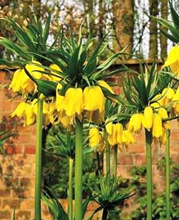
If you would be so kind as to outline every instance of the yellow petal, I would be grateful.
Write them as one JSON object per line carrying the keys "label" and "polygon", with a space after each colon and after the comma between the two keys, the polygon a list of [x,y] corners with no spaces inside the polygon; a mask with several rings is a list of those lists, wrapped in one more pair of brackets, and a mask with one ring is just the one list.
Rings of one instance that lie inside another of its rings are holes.
{"label": "yellow petal", "polygon": [[13,76],[13,78],[11,84],[9,85],[9,89],[11,89],[14,91],[12,92],[17,92],[21,90],[20,87],[21,89],[21,81],[24,73],[23,73],[22,69],[17,69],[19,70],[16,70]]}
{"label": "yellow petal", "polygon": [[104,107],[105,99],[104,95],[100,87],[98,86],[92,86],[88,87],[85,87],[84,92],[84,109],[90,111],[100,110],[99,111],[100,113],[104,111]]}
{"label": "yellow petal", "polygon": [[30,125],[34,124],[36,121],[36,116],[33,110],[33,106],[32,106],[29,104],[28,104],[25,111],[26,120],[26,124],[27,126]]}
{"label": "yellow petal", "polygon": [[113,126],[112,122],[108,122],[110,123],[107,123],[105,127],[108,134],[111,135],[112,134],[112,130]]}
{"label": "yellow petal", "polygon": [[163,67],[169,66],[179,60],[179,46],[174,46],[170,51]]}
{"label": "yellow petal", "polygon": [[143,126],[148,130],[150,130],[152,128],[153,120],[153,111],[151,107],[149,106],[145,108],[144,111],[144,121]]}
{"label": "yellow petal", "polygon": [[115,124],[113,124],[112,127],[112,134],[110,135],[108,135],[108,141],[111,146],[113,146],[117,144],[117,130]]}
{"label": "yellow petal", "polygon": [[11,117],[17,116],[18,117],[22,117],[25,113],[26,108],[28,104],[24,102],[21,102],[16,108],[14,112],[12,114],[11,112]]}
{"label": "yellow petal", "polygon": [[142,128],[142,119],[141,114],[133,114],[130,119],[128,128],[130,132],[139,132]]}
{"label": "yellow petal", "polygon": [[66,102],[62,105],[64,105],[63,108],[66,112],[66,115],[69,116],[75,116],[77,112],[78,116],[79,115],[82,113],[84,105],[83,97],[83,93],[81,88],[70,88],[66,91],[65,95],[65,99],[64,102]]}
{"label": "yellow petal", "polygon": [[118,123],[114,126],[116,126],[116,135],[117,135],[116,139],[118,144],[121,144],[122,142],[123,128],[122,124]]}
{"label": "yellow petal", "polygon": [[154,113],[153,122],[152,133],[153,137],[154,137],[158,138],[162,136],[163,132],[162,131],[162,119],[160,115],[156,113]]}
{"label": "yellow petal", "polygon": [[103,80],[98,80],[100,81],[97,81],[99,85],[105,88],[111,92],[113,95],[114,93],[114,92],[110,86]]}
{"label": "yellow petal", "polygon": [[101,140],[101,136],[98,129],[94,127],[90,129],[89,136],[89,143],[90,147],[94,147],[100,144]]}

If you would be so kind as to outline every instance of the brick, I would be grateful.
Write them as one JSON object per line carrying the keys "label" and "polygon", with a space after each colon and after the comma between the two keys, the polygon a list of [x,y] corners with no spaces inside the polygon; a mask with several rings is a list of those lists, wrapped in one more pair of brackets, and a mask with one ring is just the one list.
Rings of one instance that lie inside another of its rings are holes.
{"label": "brick", "polygon": [[130,165],[133,164],[133,155],[131,154],[126,154],[128,155],[122,154],[119,153],[118,156],[118,164]]}
{"label": "brick", "polygon": [[17,166],[17,164],[14,169],[14,173],[13,171],[14,175],[22,177],[25,176],[31,176],[31,169],[32,171],[31,165],[27,165],[23,166],[23,169],[21,166]]}
{"label": "brick", "polygon": [[146,165],[146,158],[145,154],[137,154],[139,155],[135,155],[134,158],[134,164],[138,166],[139,165]]}
{"label": "brick", "polygon": [[16,215],[16,220],[27,220],[31,218],[31,211],[25,211],[19,210],[21,211],[16,211],[15,217]]}
{"label": "brick", "polygon": [[24,151],[25,154],[35,154],[36,150],[35,145],[31,145],[33,146],[25,146]]}
{"label": "brick", "polygon": [[20,208],[22,210],[30,210],[28,209],[33,210],[34,208],[34,199],[24,199],[21,201]]}
{"label": "brick", "polygon": [[5,209],[10,209],[8,208],[12,209],[16,209],[20,208],[20,200],[16,199],[5,199],[3,200],[2,201],[2,208]]}
{"label": "brick", "polygon": [[10,210],[0,210],[0,219],[3,220],[11,219],[11,214]]}
{"label": "brick", "polygon": [[130,170],[132,166],[130,165],[126,166],[128,165],[118,165],[117,168],[117,176],[121,176],[127,178],[131,177],[130,176]]}
{"label": "brick", "polygon": [[145,151],[145,146],[143,142],[142,144],[136,143],[138,144],[133,144],[129,145],[127,151],[130,153],[135,153],[133,154],[140,153],[144,153]]}
{"label": "brick", "polygon": [[95,202],[90,202],[87,208],[87,211],[92,211],[98,208],[100,206]]}
{"label": "brick", "polygon": [[6,197],[10,197],[10,193],[11,195],[10,190],[11,189],[0,189],[0,197],[4,197],[2,198]]}
{"label": "brick", "polygon": [[23,153],[23,147],[21,146],[8,146],[6,147],[5,148],[5,153],[10,155],[13,154],[19,154]]}

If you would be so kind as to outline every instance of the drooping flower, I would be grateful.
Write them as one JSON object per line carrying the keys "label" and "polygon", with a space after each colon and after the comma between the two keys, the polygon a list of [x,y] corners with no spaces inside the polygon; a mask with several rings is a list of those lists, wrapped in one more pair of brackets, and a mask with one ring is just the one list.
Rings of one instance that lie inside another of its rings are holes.
{"label": "drooping flower", "polygon": [[23,117],[24,119],[24,125],[31,125],[35,123],[36,121],[36,115],[34,111],[35,105],[35,101],[32,103],[21,102],[14,111],[11,115],[11,117],[12,117],[16,116],[20,118]]}
{"label": "drooping flower", "polygon": [[99,128],[94,127],[90,129],[89,134],[89,143],[90,147],[94,147],[99,145],[101,141],[102,138],[100,133],[98,129]]}
{"label": "drooping flower", "polygon": [[135,113],[137,114],[133,114],[130,119],[129,123],[128,130],[132,132],[140,132],[142,128],[143,116],[143,114],[141,114]]}
{"label": "drooping flower", "polygon": [[72,117],[70,116],[80,115],[83,111],[84,105],[83,92],[81,88],[70,88],[66,91],[64,100],[63,105],[64,105],[63,108],[64,109],[67,116]]}
{"label": "drooping flower", "polygon": [[123,129],[123,127],[121,123],[118,123],[114,126],[116,126],[116,137],[117,135],[116,140],[119,145],[120,144],[122,143]]}
{"label": "drooping flower", "polygon": [[108,134],[111,135],[112,133],[113,124],[114,123],[111,122],[107,123],[105,127]]}
{"label": "drooping flower", "polygon": [[175,93],[173,89],[169,87],[167,88],[165,88],[162,92],[162,97],[160,101],[159,101],[161,105],[161,106],[165,106],[166,105],[170,102],[171,102],[173,98]]}
{"label": "drooping flower", "polygon": [[143,126],[148,130],[150,130],[152,128],[153,122],[153,111],[151,107],[149,106],[147,106],[144,110],[144,115]]}
{"label": "drooping flower", "polygon": [[[162,107],[158,109],[158,113],[162,119],[163,121],[163,119],[167,119],[168,118],[168,114],[166,109]],[[166,122],[162,122],[163,126],[166,130],[169,129],[170,129],[170,122],[168,121],[164,121]]]}
{"label": "drooping flower", "polygon": [[25,102],[21,102],[11,114],[11,117],[17,116],[18,117],[22,117],[23,116],[28,104]]}
{"label": "drooping flower", "polygon": [[164,64],[163,67],[163,68],[169,66],[170,66],[171,70],[173,73],[178,75],[179,73],[179,46],[177,45],[178,46],[174,46],[170,51],[168,55],[167,59]]}
{"label": "drooping flower", "polygon": [[87,86],[89,87],[85,87],[84,92],[84,110],[90,111],[94,111],[99,110],[99,114],[100,113],[104,112],[104,108],[105,98],[103,93],[100,87],[98,86]]}
{"label": "drooping flower", "polygon": [[116,125],[114,124],[112,124],[112,133],[110,134],[108,134],[108,141],[111,147],[112,146],[113,146],[117,144],[117,132]]}
{"label": "drooping flower", "polygon": [[[34,93],[37,91],[37,87],[36,85],[29,77],[26,73],[24,69],[18,69],[14,74],[12,81],[9,87],[11,89],[15,92],[21,91],[23,94]],[[41,65],[40,63],[36,61],[32,61],[32,63],[26,65],[25,67],[31,76],[35,79],[42,79],[40,78],[46,79],[47,77],[41,73],[45,70],[39,65]]]}
{"label": "drooping flower", "polygon": [[128,130],[123,130],[122,141],[122,145],[124,146],[128,146],[128,145],[136,142],[134,136],[134,134],[127,129]]}
{"label": "drooping flower", "polygon": [[163,134],[162,125],[162,119],[160,115],[156,113],[154,113],[153,120],[152,135],[152,136],[156,138],[160,138]]}

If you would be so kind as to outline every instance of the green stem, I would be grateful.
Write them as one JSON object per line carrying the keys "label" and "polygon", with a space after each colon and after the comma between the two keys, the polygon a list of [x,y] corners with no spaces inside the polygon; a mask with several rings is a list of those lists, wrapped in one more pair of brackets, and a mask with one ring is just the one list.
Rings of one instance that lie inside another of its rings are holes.
{"label": "green stem", "polygon": [[117,165],[118,159],[117,161],[118,149],[118,145],[115,145],[114,148],[114,152],[113,165],[113,174],[116,178],[117,174]]}
{"label": "green stem", "polygon": [[72,220],[73,218],[73,180],[72,182],[73,176],[73,161],[74,161],[71,157],[69,160],[69,188],[68,203],[68,210],[69,220]]}
{"label": "green stem", "polygon": [[37,117],[37,129],[36,146],[36,156],[35,179],[35,219],[37,220],[41,220],[41,192],[42,168],[42,130],[43,112],[43,100],[39,99],[38,98]]}
{"label": "green stem", "polygon": [[170,220],[170,130],[167,130],[166,133],[167,137],[166,142],[166,216],[167,218],[165,219]]}
{"label": "green stem", "polygon": [[109,175],[110,177],[110,146],[108,142],[107,136],[107,132],[105,132],[105,137],[106,151],[106,175]]}
{"label": "green stem", "polygon": [[152,155],[151,151],[152,151],[151,145],[152,141],[152,137],[151,132],[149,132],[146,128],[145,132],[146,142],[146,152],[147,168],[147,220],[152,220]]}
{"label": "green stem", "polygon": [[102,220],[106,220],[107,218],[108,213],[107,209],[103,208],[105,209],[103,209]]}
{"label": "green stem", "polygon": [[76,128],[75,145],[75,220],[82,220],[82,175],[83,157],[83,123],[81,122],[76,118]]}

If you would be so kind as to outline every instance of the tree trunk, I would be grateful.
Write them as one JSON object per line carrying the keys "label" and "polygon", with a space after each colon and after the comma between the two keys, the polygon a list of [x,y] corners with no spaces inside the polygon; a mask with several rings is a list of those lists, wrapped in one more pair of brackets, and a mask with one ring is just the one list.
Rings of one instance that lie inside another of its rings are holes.
{"label": "tree trunk", "polygon": [[[166,58],[167,56],[167,40],[166,36],[164,36],[160,31],[160,44],[161,52],[160,57],[162,58]],[[167,20],[168,16],[168,0],[161,0],[161,16],[162,18]],[[160,29],[166,32],[167,32],[167,28],[166,28],[161,25],[160,24]]]}
{"label": "tree trunk", "polygon": [[[127,0],[113,0],[113,10],[114,20],[115,28],[114,26],[116,38],[116,42],[114,46],[114,51],[117,52],[118,52],[128,45],[128,47],[125,51],[125,52],[130,53],[132,53],[133,44],[133,40],[134,20],[134,0],[129,1]],[[128,56],[127,56],[128,58],[130,57]]]}
{"label": "tree trunk", "polygon": [[[157,22],[152,19],[150,20],[149,29],[149,35],[150,33],[149,38],[149,58],[152,58],[153,59],[157,57],[158,53],[158,46],[157,39],[158,41],[157,30]],[[157,16],[158,12],[158,0],[149,0],[149,7],[150,15],[153,16]]]}

